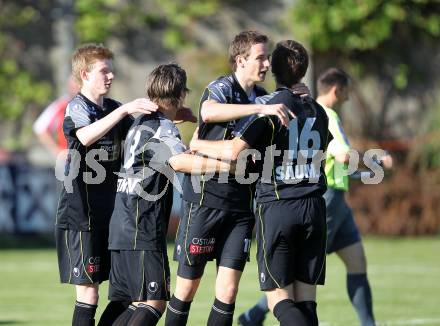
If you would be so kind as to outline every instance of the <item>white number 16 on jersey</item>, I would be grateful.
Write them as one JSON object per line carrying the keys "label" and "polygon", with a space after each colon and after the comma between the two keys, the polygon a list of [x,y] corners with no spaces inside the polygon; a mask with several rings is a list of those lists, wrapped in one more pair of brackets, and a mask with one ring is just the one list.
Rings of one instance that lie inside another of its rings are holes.
{"label": "white number 16 on jersey", "polygon": [[312,158],[320,149],[321,141],[319,132],[315,130],[311,130],[317,118],[307,118],[301,131],[299,136],[298,128],[298,119],[292,119],[289,124],[289,159],[298,159],[298,150],[302,158]]}

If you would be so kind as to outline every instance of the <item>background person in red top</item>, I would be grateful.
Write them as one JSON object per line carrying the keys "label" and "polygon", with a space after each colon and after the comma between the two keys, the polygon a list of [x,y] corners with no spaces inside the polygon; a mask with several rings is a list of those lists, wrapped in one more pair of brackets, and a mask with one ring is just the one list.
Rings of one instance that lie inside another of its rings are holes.
{"label": "background person in red top", "polygon": [[63,123],[65,111],[68,103],[72,98],[79,91],[79,87],[72,76],[70,76],[67,81],[66,89],[66,93],[47,106],[34,122],[33,127],[34,132],[38,137],[42,145],[55,157],[63,150],[67,148],[67,142],[63,133]]}

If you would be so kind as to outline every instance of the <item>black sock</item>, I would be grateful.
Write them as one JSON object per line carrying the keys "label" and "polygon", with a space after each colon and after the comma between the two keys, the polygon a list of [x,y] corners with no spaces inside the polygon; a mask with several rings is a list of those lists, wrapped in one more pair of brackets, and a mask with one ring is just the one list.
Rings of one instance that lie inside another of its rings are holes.
{"label": "black sock", "polygon": [[96,312],[97,306],[98,305],[92,305],[76,301],[72,320],[72,326],[94,326],[95,322],[94,317]]}
{"label": "black sock", "polygon": [[162,313],[153,307],[149,305],[140,303],[137,307],[127,324],[127,326],[155,326],[161,317]]}
{"label": "black sock", "polygon": [[233,316],[235,308],[235,303],[229,304],[224,303],[215,298],[208,320],[207,325],[210,326],[231,326],[233,322]]}
{"label": "black sock", "polygon": [[130,304],[122,314],[120,314],[118,318],[111,324],[103,324],[103,326],[126,326],[128,322],[131,318],[133,314],[136,309],[136,306]]}
{"label": "black sock", "polygon": [[357,313],[359,319],[362,326],[375,326],[375,321],[372,306],[372,296],[370,287],[367,276],[366,274],[347,274],[347,289],[349,297]]}
{"label": "black sock", "polygon": [[308,326],[307,320],[301,311],[296,307],[294,302],[290,299],[284,299],[276,304],[273,310],[274,315],[280,323],[280,326]]}
{"label": "black sock", "polygon": [[309,322],[309,325],[313,326],[317,326],[319,325],[317,313],[317,308],[316,310],[317,305],[315,301],[303,301],[299,302],[295,302],[295,306],[305,315]]}
{"label": "black sock", "polygon": [[119,316],[126,310],[129,304],[128,302],[118,301],[110,301],[101,315],[100,319],[97,325],[98,326],[107,326],[112,325]]}
{"label": "black sock", "polygon": [[167,306],[167,309],[165,321],[165,326],[185,326],[187,323],[190,307],[192,302],[185,302],[178,299],[173,295],[170,300]]}

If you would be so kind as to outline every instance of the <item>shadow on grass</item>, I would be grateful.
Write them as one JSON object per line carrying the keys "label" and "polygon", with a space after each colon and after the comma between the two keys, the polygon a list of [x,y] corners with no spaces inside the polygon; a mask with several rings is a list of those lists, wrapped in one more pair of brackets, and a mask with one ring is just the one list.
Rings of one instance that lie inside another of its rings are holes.
{"label": "shadow on grass", "polygon": [[[35,235],[37,234],[18,234],[16,235],[0,234],[0,250],[9,249],[27,249],[25,250],[34,249],[44,249],[55,248],[55,240],[53,234]],[[0,320],[0,325],[5,325],[4,321]]]}
{"label": "shadow on grass", "polygon": [[10,325],[25,324],[25,322],[21,321],[5,320],[0,320],[0,325]]}

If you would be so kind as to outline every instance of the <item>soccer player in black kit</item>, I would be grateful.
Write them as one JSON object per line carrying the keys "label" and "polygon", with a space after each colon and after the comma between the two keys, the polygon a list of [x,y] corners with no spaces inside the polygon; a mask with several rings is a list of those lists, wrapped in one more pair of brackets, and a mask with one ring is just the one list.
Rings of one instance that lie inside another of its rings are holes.
{"label": "soccer player in black kit", "polygon": [[[74,53],[72,59],[72,72],[80,88],[80,92],[69,102],[66,110],[63,128],[68,145],[68,155],[65,163],[64,184],[60,196],[57,210],[55,232],[59,268],[61,282],[74,284],[76,289],[76,301],[73,316],[72,325],[94,325],[94,316],[97,309],[99,284],[109,278],[110,256],[108,249],[108,231],[116,190],[117,176],[113,173],[119,171],[120,164],[121,144],[129,125],[129,115],[133,113],[149,113],[156,110],[158,106],[146,99],[138,99],[123,105],[105,96],[109,91],[114,78],[113,67],[113,53],[106,47],[96,44],[87,44],[78,48]],[[101,318],[100,325],[107,325],[107,319],[115,311],[121,311],[125,309],[121,302],[110,302]]]}
{"label": "soccer player in black kit", "polygon": [[229,171],[231,164],[185,153],[186,149],[180,138],[179,131],[173,122],[178,111],[182,106],[187,92],[185,71],[176,64],[158,65],[147,78],[147,97],[159,105],[159,111],[150,115],[139,115],[130,127],[125,145],[124,161],[119,174],[115,207],[110,224],[109,248],[111,252],[111,265],[109,299],[113,301],[128,301],[132,303],[112,325],[117,326],[149,326],[156,325],[165,309],[166,301],[169,300],[170,273],[166,247],[166,236],[173,198],[173,185],[179,188],[178,180],[175,176],[174,171],[190,173]]}
{"label": "soccer player in black kit", "polygon": [[[325,213],[325,205],[322,195],[326,189],[326,180],[322,163],[328,140],[328,119],[323,108],[309,96],[301,96],[292,91],[305,74],[308,66],[308,55],[303,46],[295,41],[287,40],[277,44],[272,56],[272,68],[277,84],[277,91],[256,101],[268,104],[284,103],[296,117],[291,120],[287,128],[274,116],[266,117],[257,115],[242,119],[237,125],[234,132],[235,137],[232,141],[215,142],[209,146],[209,150],[216,147],[218,151],[230,153],[230,159],[236,159],[243,150],[250,148],[257,149],[260,155],[253,154],[260,167],[260,176],[256,187],[257,217],[257,253],[260,287],[267,295],[270,308],[282,326],[289,325],[319,325],[316,310],[316,284],[324,284],[325,272],[326,224]],[[205,142],[199,141],[199,151]]]}
{"label": "soccer player in black kit", "polygon": [[[175,292],[168,305],[165,325],[186,325],[191,303],[197,290],[207,262],[216,258],[217,272],[215,298],[208,320],[208,325],[231,325],[232,323],[239,281],[245,264],[248,258],[254,219],[252,208],[253,191],[250,185],[241,185],[227,174],[210,177],[203,175],[199,178],[185,174],[183,197],[183,211],[176,239],[174,259],[179,261]],[[270,105],[252,104],[255,98],[267,93],[255,84],[264,80],[269,67],[267,44],[268,38],[257,31],[244,31],[235,37],[229,48],[229,59],[234,72],[230,75],[219,78],[208,85],[201,99],[200,112],[199,138],[213,140],[230,139],[237,119],[257,113],[278,115],[286,124],[289,117],[283,104]]]}

